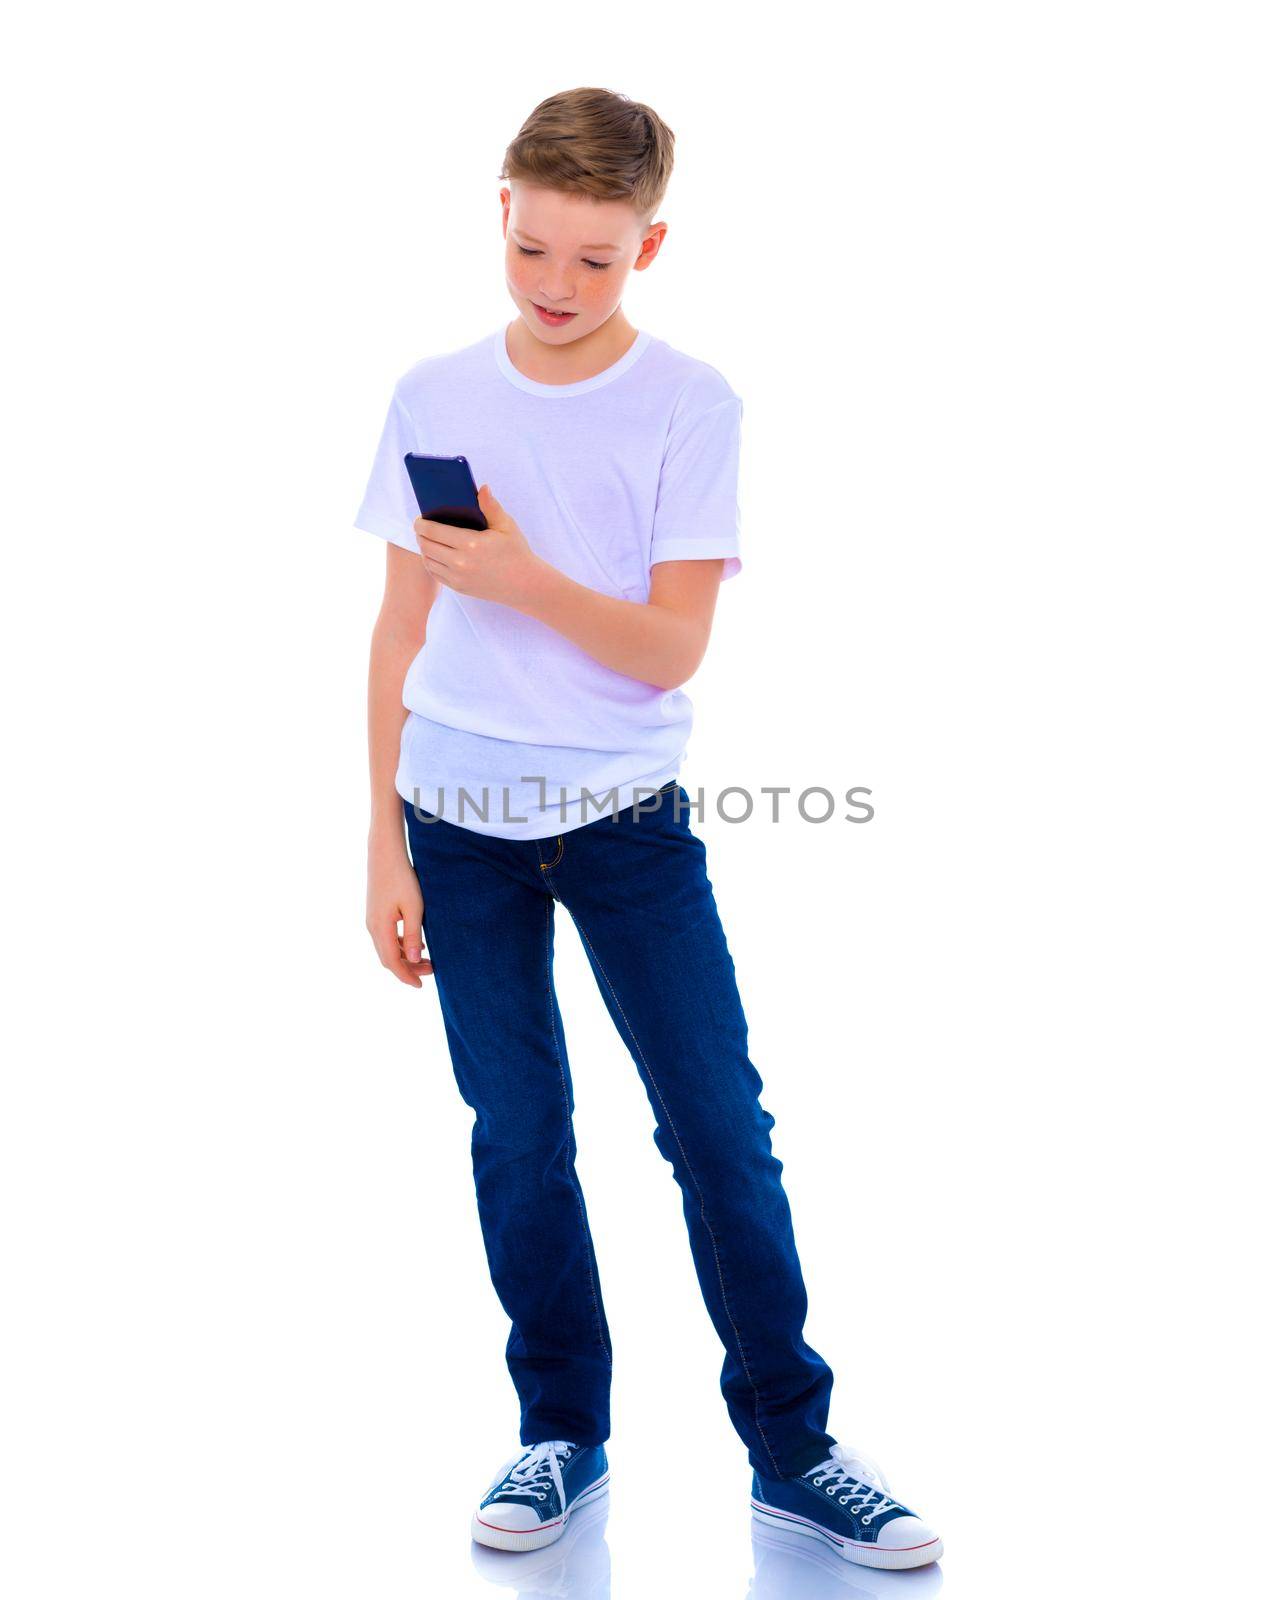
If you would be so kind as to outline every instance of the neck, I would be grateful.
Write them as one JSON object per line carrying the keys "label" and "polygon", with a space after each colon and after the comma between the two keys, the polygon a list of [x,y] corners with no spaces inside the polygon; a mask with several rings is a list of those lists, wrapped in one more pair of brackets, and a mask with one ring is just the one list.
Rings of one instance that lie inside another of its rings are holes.
{"label": "neck", "polygon": [[519,317],[506,328],[507,354],[517,370],[532,381],[556,385],[578,382],[597,375],[620,359],[632,345],[638,332],[618,308],[603,324],[582,337],[562,345],[552,345],[539,340]]}

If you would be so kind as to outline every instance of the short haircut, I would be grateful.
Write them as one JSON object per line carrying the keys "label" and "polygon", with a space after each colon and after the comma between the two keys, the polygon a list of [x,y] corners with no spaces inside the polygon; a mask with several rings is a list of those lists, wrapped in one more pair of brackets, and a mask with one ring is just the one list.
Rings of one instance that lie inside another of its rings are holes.
{"label": "short haircut", "polygon": [[667,190],[674,164],[674,133],[649,106],[603,88],[583,87],[556,93],[536,105],[506,150],[500,178],[605,201],[626,199],[634,207],[642,227],[649,226]]}

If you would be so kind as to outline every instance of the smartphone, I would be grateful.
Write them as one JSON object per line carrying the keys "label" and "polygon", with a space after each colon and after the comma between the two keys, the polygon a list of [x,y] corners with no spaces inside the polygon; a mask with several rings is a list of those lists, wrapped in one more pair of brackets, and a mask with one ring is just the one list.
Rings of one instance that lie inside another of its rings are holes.
{"label": "smartphone", "polygon": [[446,457],[409,453],[403,458],[423,518],[461,528],[486,531],[488,525],[479,506],[477,490],[469,464],[465,456]]}

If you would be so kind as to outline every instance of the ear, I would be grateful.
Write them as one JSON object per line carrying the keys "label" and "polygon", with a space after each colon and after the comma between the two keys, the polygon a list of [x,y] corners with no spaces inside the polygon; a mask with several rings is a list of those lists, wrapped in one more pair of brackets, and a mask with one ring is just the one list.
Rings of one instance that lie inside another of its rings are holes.
{"label": "ear", "polygon": [[648,269],[654,262],[668,231],[668,225],[661,221],[655,221],[645,232],[642,239],[640,252],[633,264],[633,270],[640,271]]}

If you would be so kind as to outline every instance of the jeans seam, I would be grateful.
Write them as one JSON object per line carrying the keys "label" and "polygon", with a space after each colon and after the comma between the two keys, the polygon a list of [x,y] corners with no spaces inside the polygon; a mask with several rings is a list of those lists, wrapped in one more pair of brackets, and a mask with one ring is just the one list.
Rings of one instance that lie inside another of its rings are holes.
{"label": "jeans seam", "polygon": [[560,1074],[566,1117],[565,1170],[566,1178],[574,1192],[580,1216],[587,1271],[588,1283],[594,1313],[597,1339],[612,1365],[612,1358],[604,1336],[599,1300],[597,1296],[591,1261],[590,1235],[581,1187],[571,1166],[573,1140],[571,1111],[563,1058],[561,1054],[558,1034],[556,1029],[552,972],[552,949],[551,936],[554,902],[549,897],[546,901],[546,957],[548,1012],[552,1041]]}
{"label": "jeans seam", "polygon": [[602,976],[630,1036],[646,1076],[660,1105],[698,1198],[701,1220],[711,1242],[725,1315],[733,1331],[742,1365],[754,1397],[754,1418],[757,1431],[777,1477],[783,1477],[762,1425],[760,1417],[760,1396],[746,1356],[741,1335],[730,1309],[717,1240],[707,1215],[704,1196],[668,1108],[615,990],[582,925],[570,909],[570,914]]}

